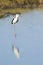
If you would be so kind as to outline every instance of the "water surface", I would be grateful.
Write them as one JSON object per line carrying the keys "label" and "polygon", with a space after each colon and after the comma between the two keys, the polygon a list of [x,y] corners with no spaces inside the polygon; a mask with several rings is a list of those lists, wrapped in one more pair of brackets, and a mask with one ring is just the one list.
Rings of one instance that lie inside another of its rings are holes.
{"label": "water surface", "polygon": [[0,65],[43,65],[43,12],[41,11],[37,11],[39,10],[35,11],[35,10],[27,13],[25,13],[21,15],[20,16],[19,22],[16,24],[16,35],[17,33],[16,42],[16,46],[19,48],[20,52],[20,59],[18,60],[14,54],[12,50],[12,45],[13,45],[15,40],[14,39],[14,25],[11,25],[11,21],[14,16],[11,15],[11,16],[4,18],[0,19]]}

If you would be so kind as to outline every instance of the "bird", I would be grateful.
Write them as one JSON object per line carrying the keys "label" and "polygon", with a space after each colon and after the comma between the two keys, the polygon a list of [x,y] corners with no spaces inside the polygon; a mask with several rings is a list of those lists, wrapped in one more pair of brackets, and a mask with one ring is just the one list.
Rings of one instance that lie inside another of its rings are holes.
{"label": "bird", "polygon": [[18,22],[19,18],[19,14],[16,14],[16,17],[12,19],[11,24],[16,24]]}

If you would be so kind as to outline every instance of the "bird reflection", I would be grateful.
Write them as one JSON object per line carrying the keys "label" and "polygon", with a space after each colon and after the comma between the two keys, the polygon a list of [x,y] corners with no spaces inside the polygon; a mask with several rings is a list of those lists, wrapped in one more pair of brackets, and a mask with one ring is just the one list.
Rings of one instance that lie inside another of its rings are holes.
{"label": "bird reflection", "polygon": [[14,46],[12,46],[13,53],[14,53],[19,60],[20,56],[19,48],[18,48]]}

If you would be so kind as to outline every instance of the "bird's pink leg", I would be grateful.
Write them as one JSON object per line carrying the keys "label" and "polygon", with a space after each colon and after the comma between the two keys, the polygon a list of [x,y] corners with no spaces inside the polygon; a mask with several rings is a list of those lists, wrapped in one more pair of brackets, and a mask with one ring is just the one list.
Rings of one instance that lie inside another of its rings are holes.
{"label": "bird's pink leg", "polygon": [[14,46],[16,46],[16,35],[15,24],[14,27]]}

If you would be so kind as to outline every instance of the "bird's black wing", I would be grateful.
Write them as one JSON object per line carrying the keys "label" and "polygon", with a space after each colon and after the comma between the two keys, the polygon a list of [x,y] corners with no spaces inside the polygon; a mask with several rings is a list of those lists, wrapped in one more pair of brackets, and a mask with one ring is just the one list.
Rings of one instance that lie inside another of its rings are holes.
{"label": "bird's black wing", "polygon": [[13,23],[14,17],[11,22],[12,25]]}

